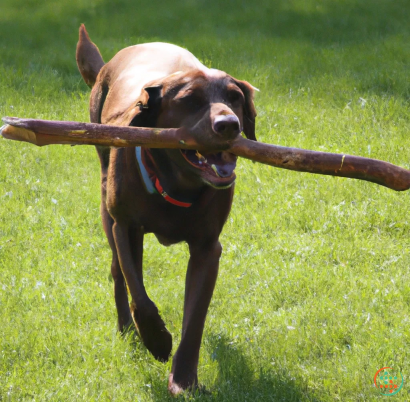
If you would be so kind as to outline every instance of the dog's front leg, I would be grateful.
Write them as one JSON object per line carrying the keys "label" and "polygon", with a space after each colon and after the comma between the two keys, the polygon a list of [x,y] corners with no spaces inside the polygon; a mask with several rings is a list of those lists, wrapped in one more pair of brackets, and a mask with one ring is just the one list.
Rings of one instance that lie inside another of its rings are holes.
{"label": "dog's front leg", "polygon": [[186,279],[184,311],[181,342],[173,359],[172,371],[169,377],[168,389],[173,394],[178,394],[184,389],[197,385],[197,369],[199,357],[199,352],[205,320],[208,308],[211,300],[217,277],[222,248],[218,240],[209,243],[205,244],[190,244],[190,257]]}
{"label": "dog's front leg", "polygon": [[159,314],[156,306],[147,295],[143,282],[142,264],[143,256],[143,227],[116,221],[113,226],[113,233],[121,268],[132,298],[130,309],[135,324],[144,344],[157,360],[163,361],[167,361],[171,352],[172,346],[172,338]]}

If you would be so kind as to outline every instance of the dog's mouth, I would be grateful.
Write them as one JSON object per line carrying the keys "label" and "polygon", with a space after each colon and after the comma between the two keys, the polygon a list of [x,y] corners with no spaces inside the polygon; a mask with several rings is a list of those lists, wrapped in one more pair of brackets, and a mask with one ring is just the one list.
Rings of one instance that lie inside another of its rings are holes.
{"label": "dog's mouth", "polygon": [[185,160],[192,166],[200,170],[205,181],[212,186],[220,188],[229,187],[234,181],[236,177],[234,170],[236,166],[237,156],[231,153],[224,151],[216,153],[207,153],[202,154],[195,150],[180,150],[181,153]]}

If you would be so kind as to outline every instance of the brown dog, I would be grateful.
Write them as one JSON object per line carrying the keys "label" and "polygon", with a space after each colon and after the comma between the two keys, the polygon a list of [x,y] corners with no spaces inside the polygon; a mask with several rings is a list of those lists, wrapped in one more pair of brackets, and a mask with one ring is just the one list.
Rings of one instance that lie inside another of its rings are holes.
{"label": "brown dog", "polygon": [[[143,239],[145,233],[154,233],[162,245],[169,245],[184,241],[189,244],[190,256],[186,278],[185,300],[181,341],[174,357],[168,387],[171,393],[176,394],[197,383],[197,369],[200,345],[206,316],[218,273],[219,260],[222,250],[218,239],[231,208],[234,190],[236,157],[228,152],[201,155],[194,151],[158,149],[97,147],[101,165],[101,181],[102,195],[101,210],[103,226],[113,253],[111,269],[113,278],[119,330],[124,331],[133,321],[145,345],[157,360],[167,361],[172,348],[172,338],[159,314],[156,306],[149,298],[144,287],[142,269]],[[77,49],[77,63],[84,80],[92,89],[90,104],[90,122],[127,126],[174,128],[181,127],[198,130],[205,136],[217,136],[228,139],[236,137],[243,131],[248,138],[255,140],[255,109],[253,103],[253,87],[245,81],[236,80],[224,72],[205,67],[190,52],[174,45],[162,43],[141,44],[123,49],[106,64],[82,24]],[[127,286],[133,302],[128,303]]]}

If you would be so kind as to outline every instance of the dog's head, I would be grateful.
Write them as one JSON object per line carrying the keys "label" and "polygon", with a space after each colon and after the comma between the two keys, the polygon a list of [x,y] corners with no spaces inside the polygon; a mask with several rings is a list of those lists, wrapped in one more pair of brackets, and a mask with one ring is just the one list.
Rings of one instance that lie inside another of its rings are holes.
{"label": "dog's head", "polygon": [[[76,57],[79,69],[85,81],[92,89],[90,106],[91,122],[148,127],[173,128],[184,127],[190,132],[205,139],[207,143],[229,141],[244,132],[248,139],[255,140],[255,123],[256,113],[253,102],[254,88],[247,82],[238,80],[221,71],[204,67],[198,61],[198,70],[193,67],[152,81],[143,86],[140,93],[139,87],[140,77],[135,80],[133,74],[139,75],[138,68],[135,73],[125,53],[115,59],[114,66],[105,65],[97,47],[90,39],[83,24],[80,28]],[[236,156],[227,152],[210,153],[202,155],[195,151],[154,149],[152,153],[158,164],[162,164],[162,169],[181,172],[185,172],[191,181],[205,183],[216,188],[227,188],[235,181]],[[129,69],[124,73],[127,79],[123,79],[123,68]],[[195,63],[190,55],[191,63]]]}
{"label": "dog's head", "polygon": [[[138,109],[134,109],[134,115],[129,124],[133,126],[146,126],[168,128],[184,127],[205,137],[216,137],[223,140],[231,140],[237,136],[243,131],[248,139],[255,140],[255,121],[256,113],[253,102],[254,89],[248,82],[237,80],[222,71],[212,69],[207,72],[196,70],[185,73],[176,73],[162,79],[151,82],[143,88],[142,92],[137,102]],[[203,182],[216,188],[227,188],[235,181],[236,156],[227,152],[201,154],[197,151],[185,150],[157,150],[161,155],[166,156],[178,167],[189,171],[196,176],[200,177]]]}

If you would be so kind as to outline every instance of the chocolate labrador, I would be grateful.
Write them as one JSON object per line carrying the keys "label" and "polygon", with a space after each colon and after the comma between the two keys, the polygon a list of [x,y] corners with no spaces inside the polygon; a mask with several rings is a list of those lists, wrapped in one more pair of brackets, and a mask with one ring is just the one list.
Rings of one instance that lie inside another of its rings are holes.
{"label": "chocolate labrador", "polygon": [[[133,322],[144,344],[157,360],[168,361],[172,347],[172,337],[159,314],[156,306],[148,296],[144,286],[142,266],[144,233],[154,233],[160,243],[167,246],[184,241],[188,244],[190,253],[186,281],[181,341],[174,356],[168,387],[173,395],[197,384],[197,368],[201,341],[206,315],[216,282],[222,249],[219,237],[232,205],[234,191],[236,156],[227,152],[201,154],[196,151],[174,149],[120,148],[97,147],[101,165],[101,212],[104,229],[112,251],[111,273],[113,278],[119,330],[124,331]],[[87,85],[91,87],[90,122],[124,126],[174,128],[183,127],[198,130],[205,135],[229,139],[237,136],[243,131],[247,138],[255,140],[255,121],[256,113],[253,102],[254,88],[249,83],[235,79],[223,71],[207,68],[187,50],[174,45],[163,43],[140,44],[123,49],[105,64],[96,45],[91,40],[82,24],[76,54],[78,67]],[[132,299],[129,304],[127,288]]]}

